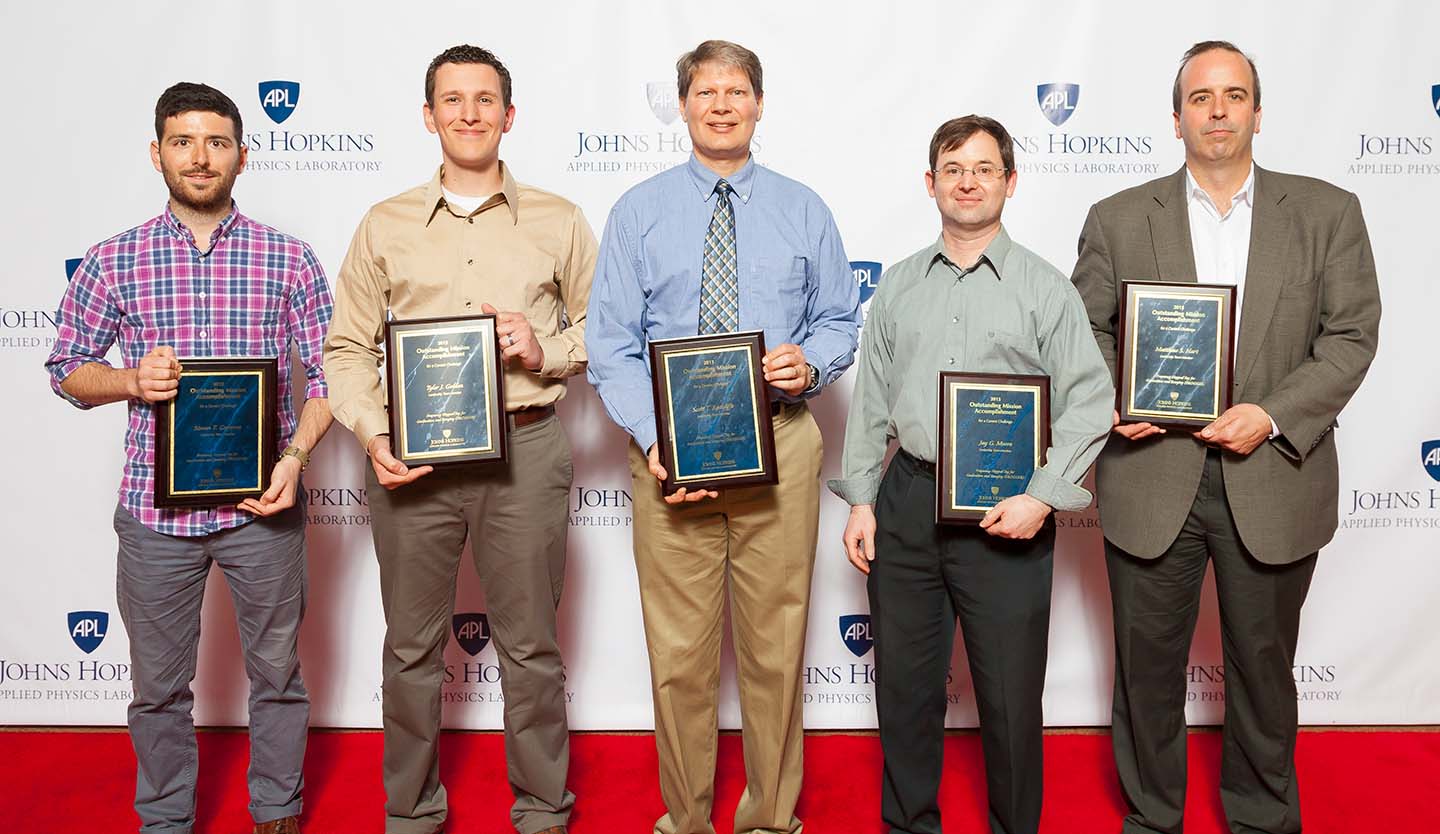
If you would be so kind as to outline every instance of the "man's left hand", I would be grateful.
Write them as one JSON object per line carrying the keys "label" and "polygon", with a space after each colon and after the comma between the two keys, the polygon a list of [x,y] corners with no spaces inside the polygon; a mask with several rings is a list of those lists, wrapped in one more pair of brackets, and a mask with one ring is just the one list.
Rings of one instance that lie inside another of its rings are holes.
{"label": "man's left hand", "polygon": [[1257,404],[1243,403],[1230,407],[1214,421],[1194,435],[1206,444],[1247,456],[1270,437],[1273,423],[1267,412]]}
{"label": "man's left hand", "polygon": [[294,506],[296,491],[302,466],[298,459],[290,455],[281,456],[272,471],[270,488],[257,499],[249,497],[236,506],[239,509],[262,517],[274,515]]}
{"label": "man's left hand", "polygon": [[1030,539],[1039,531],[1046,517],[1052,512],[1052,508],[1043,502],[1023,493],[1003,500],[988,511],[980,523],[980,527],[993,536],[1010,539]]}
{"label": "man's left hand", "polygon": [[787,343],[777,346],[762,357],[765,381],[783,393],[793,396],[800,396],[809,386],[809,367],[801,348],[796,345]]}
{"label": "man's left hand", "polygon": [[503,359],[508,360],[513,357],[518,357],[522,367],[532,371],[539,371],[543,364],[544,352],[534,335],[532,327],[525,315],[517,312],[500,312],[486,302],[481,307],[484,313],[496,316],[496,330],[502,350],[501,355]]}

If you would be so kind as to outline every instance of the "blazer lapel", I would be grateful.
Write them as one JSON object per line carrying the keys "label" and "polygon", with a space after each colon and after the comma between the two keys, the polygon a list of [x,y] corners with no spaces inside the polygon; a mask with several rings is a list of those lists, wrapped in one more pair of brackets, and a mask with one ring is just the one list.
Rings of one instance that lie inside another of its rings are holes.
{"label": "blazer lapel", "polygon": [[1280,207],[1287,193],[1277,190],[1277,184],[1260,166],[1255,167],[1255,191],[1250,242],[1236,350],[1235,380],[1237,393],[1244,389],[1272,320],[1285,275],[1284,271],[1291,237],[1289,213]]}
{"label": "blazer lapel", "polygon": [[1188,211],[1185,196],[1185,170],[1183,166],[1177,173],[1166,179],[1153,194],[1153,202],[1149,217],[1150,229],[1155,256],[1157,281],[1196,283],[1197,278],[1188,220]]}

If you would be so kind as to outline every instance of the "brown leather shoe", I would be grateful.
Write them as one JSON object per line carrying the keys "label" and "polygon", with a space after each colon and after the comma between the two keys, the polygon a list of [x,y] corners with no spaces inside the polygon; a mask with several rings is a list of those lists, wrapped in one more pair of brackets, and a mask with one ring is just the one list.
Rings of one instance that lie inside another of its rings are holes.
{"label": "brown leather shoe", "polygon": [[254,834],[301,834],[301,829],[298,820],[298,816],[291,816],[258,824],[253,829]]}
{"label": "brown leather shoe", "polygon": [[534,833],[536,834],[567,834],[567,827],[564,825],[555,825]]}

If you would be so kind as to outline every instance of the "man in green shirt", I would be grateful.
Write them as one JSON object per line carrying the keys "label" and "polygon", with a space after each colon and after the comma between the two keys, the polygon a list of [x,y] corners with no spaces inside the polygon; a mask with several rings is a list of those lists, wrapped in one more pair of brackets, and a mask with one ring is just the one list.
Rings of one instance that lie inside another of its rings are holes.
{"label": "man in green shirt", "polygon": [[[993,119],[971,115],[944,123],[932,137],[926,185],[941,215],[941,238],[887,270],[873,301],[861,341],[859,370],[847,424],[841,477],[829,487],[853,506],[844,534],[847,557],[867,578],[876,664],[877,713],[884,760],[881,813],[892,834],[941,834],[938,802],[948,669],[957,615],[963,629],[977,701],[986,766],[991,828],[997,834],[1033,834],[1038,830],[1042,792],[1042,695],[1045,675],[1055,530],[1053,510],[1083,510],[1092,498],[1080,483],[1109,433],[1114,397],[1110,375],[1091,334],[1082,299],[1063,273],[1010,239],[1000,221],[1004,203],[1016,188],[1013,143],[1006,129]],[[1052,412],[1051,443],[1025,492],[1002,500],[975,526],[936,525],[934,518],[938,374],[943,371],[1049,375]],[[901,445],[882,481],[880,472],[890,438]]]}

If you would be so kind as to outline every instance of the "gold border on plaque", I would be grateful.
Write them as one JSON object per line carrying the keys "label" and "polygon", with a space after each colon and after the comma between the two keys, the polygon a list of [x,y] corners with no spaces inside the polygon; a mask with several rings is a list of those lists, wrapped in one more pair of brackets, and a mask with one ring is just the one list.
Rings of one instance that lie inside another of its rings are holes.
{"label": "gold border on plaque", "polygon": [[761,465],[754,468],[720,474],[697,474],[682,477],[679,473],[679,461],[678,444],[675,434],[675,418],[668,421],[668,440],[671,452],[671,458],[677,471],[671,474],[673,483],[680,484],[697,480],[723,480],[747,476],[762,472],[765,458],[760,436],[759,413],[759,401],[754,382],[755,373],[749,345],[731,345],[708,348],[699,348],[666,353],[664,370],[666,385],[666,395],[673,414],[673,388],[670,361],[674,358],[698,355],[739,352],[743,354],[746,367],[746,376],[752,404],[752,428],[754,432],[756,459]]}
{"label": "gold border on plaque", "polygon": [[[1137,317],[1140,311],[1141,300],[1146,298],[1172,300],[1213,302],[1217,308],[1217,320],[1215,346],[1216,362],[1224,362],[1224,340],[1228,324],[1225,319],[1225,298],[1219,294],[1200,291],[1182,292],[1157,290],[1135,287],[1132,294]],[[1137,408],[1135,404],[1138,358],[1130,361],[1128,414],[1132,416],[1143,416],[1159,418],[1213,419],[1220,417],[1220,403],[1222,381],[1217,370],[1210,410],[1206,412],[1166,412]],[[1132,322],[1126,322],[1129,332],[1129,349],[1131,357],[1138,357],[1138,336],[1140,328]]]}
{"label": "gold border on plaque", "polygon": [[1034,419],[1033,424],[1034,439],[1033,443],[1034,455],[1033,470],[1040,467],[1040,459],[1046,450],[1041,445],[1041,392],[1036,386],[999,383],[971,384],[960,382],[947,383],[949,397],[951,458],[943,462],[944,473],[950,494],[950,510],[989,511],[993,506],[964,505],[956,503],[953,454],[958,447],[957,394],[962,391],[984,391],[991,390],[1018,391],[1030,395],[1033,400]]}
{"label": "gold border on plaque", "polygon": [[[265,413],[264,373],[258,370],[214,371],[198,371],[187,374],[183,369],[178,380],[183,383],[186,376],[196,377],[244,376],[255,377],[257,381],[256,404],[257,430],[263,434]],[[184,490],[171,489],[170,494],[174,496],[201,495],[222,495],[255,492],[263,482],[265,452],[261,449],[256,462],[256,473],[253,486],[222,489]],[[166,462],[170,485],[175,485],[175,443],[173,439],[168,445],[168,453]],[[167,428],[172,438],[176,435],[175,416],[177,409],[172,406],[168,411],[168,421]],[[261,446],[264,442],[263,438],[257,438]]]}
{"label": "gold border on plaque", "polygon": [[407,329],[396,333],[398,355],[395,359],[400,391],[391,393],[392,399],[398,394],[399,400],[398,407],[403,411],[399,423],[401,435],[399,448],[405,460],[418,460],[467,454],[489,452],[495,450],[495,436],[492,414],[494,409],[495,389],[491,388],[482,412],[488,445],[424,452],[409,452],[408,431],[410,423],[404,404],[404,381],[406,377],[406,363],[407,351],[405,345],[407,338],[463,333],[478,333],[489,329],[488,337],[480,340],[479,348],[482,352],[483,366],[483,376],[487,385],[492,377],[494,332],[492,327],[478,329],[472,325],[460,324],[421,329]]}

